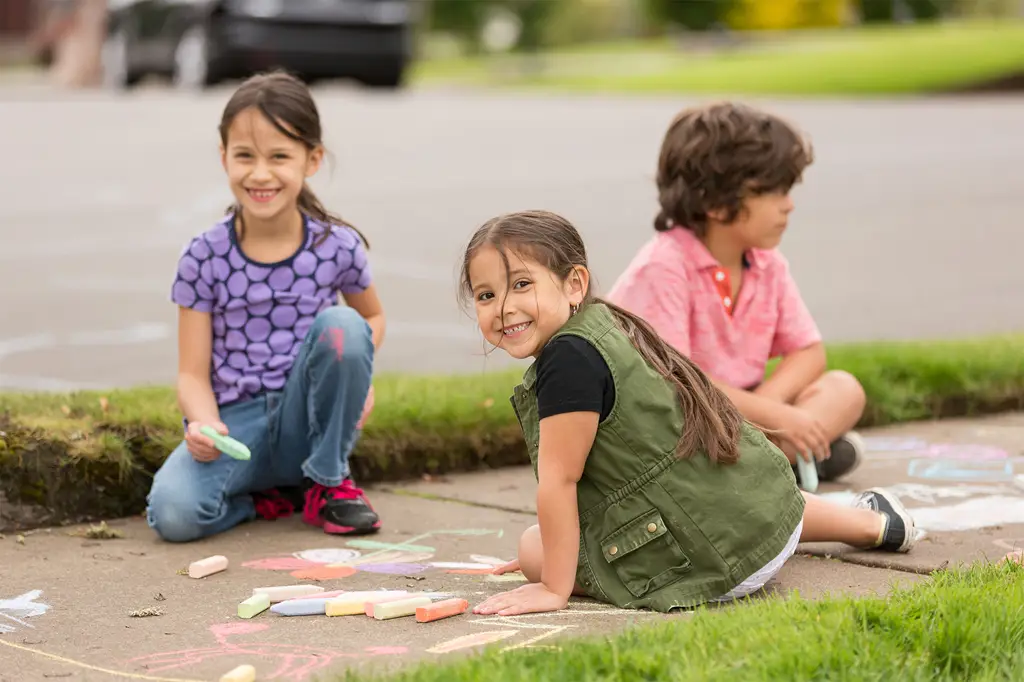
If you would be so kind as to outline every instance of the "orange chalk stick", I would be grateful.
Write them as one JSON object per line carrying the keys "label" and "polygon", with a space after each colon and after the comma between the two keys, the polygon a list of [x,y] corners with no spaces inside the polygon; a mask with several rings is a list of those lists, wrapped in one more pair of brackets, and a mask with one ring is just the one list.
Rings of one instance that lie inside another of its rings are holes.
{"label": "orange chalk stick", "polygon": [[416,621],[420,623],[431,622],[463,613],[468,607],[468,601],[460,598],[453,598],[433,603],[428,606],[418,607],[415,613]]}

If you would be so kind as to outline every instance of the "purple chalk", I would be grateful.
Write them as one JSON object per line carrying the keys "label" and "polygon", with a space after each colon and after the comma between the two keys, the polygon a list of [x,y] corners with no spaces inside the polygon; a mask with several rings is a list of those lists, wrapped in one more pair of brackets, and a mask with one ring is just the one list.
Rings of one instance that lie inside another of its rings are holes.
{"label": "purple chalk", "polygon": [[326,602],[335,596],[325,598],[308,598],[287,600],[278,603],[271,606],[270,610],[283,616],[326,615]]}
{"label": "purple chalk", "polygon": [[372,573],[384,573],[390,576],[410,576],[414,573],[421,573],[429,567],[421,563],[360,563],[356,568]]}

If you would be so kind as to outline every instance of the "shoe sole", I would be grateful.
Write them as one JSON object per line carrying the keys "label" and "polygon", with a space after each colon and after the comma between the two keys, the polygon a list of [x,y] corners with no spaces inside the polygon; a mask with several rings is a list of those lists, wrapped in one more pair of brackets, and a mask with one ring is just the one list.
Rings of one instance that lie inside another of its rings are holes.
{"label": "shoe sole", "polygon": [[379,521],[368,528],[360,528],[338,525],[328,522],[323,523],[322,528],[325,533],[333,535],[363,535],[376,533],[381,528],[381,522]]}
{"label": "shoe sole", "polygon": [[[886,500],[895,513],[903,522],[905,530],[905,538],[900,547],[894,550],[899,553],[908,553],[916,543],[917,539],[917,532],[915,524],[909,513],[900,501],[891,493],[881,488],[872,488],[864,491],[864,493],[872,493]],[[879,512],[884,513],[888,514],[888,512]]]}
{"label": "shoe sole", "polygon": [[847,468],[837,473],[830,472],[828,471],[830,460],[825,460],[819,464],[819,478],[823,481],[833,481],[850,474],[857,470],[863,461],[866,446],[860,435],[853,431],[849,431],[835,440],[838,441],[845,440],[853,451],[854,458],[852,464]]}

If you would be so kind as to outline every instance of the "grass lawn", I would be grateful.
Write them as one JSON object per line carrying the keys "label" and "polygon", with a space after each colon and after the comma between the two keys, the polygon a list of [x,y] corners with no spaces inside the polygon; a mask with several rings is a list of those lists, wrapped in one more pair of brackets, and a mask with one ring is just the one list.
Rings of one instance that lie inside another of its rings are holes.
{"label": "grass lawn", "polygon": [[414,67],[413,82],[535,87],[572,91],[665,92],[752,94],[828,95],[832,96],[913,94],[949,90],[1024,71],[1024,20],[998,23],[977,22],[924,25],[867,27],[767,37],[740,33],[740,47],[702,52],[677,48],[668,40],[588,46],[544,53],[539,73],[525,70],[520,56],[423,60]]}
{"label": "grass lawn", "polygon": [[[157,386],[102,392],[88,391],[69,394],[31,393],[0,393],[0,489],[11,502],[33,502],[51,511],[53,524],[80,514],[94,519],[130,515],[143,508],[150,478],[183,435],[173,387]],[[375,378],[376,405],[351,460],[355,479],[365,483],[418,477],[422,474],[470,470],[528,463],[528,457],[508,398],[521,373],[515,370],[475,375],[447,376],[382,375]],[[868,400],[861,427],[953,416],[970,416],[1024,407],[1024,336],[1002,336],[960,341],[879,343],[829,346],[829,367],[851,371],[864,385]]]}
{"label": "grass lawn", "polygon": [[614,637],[561,642],[559,650],[518,650],[502,654],[493,649],[484,654],[442,665],[427,663],[392,676],[378,677],[353,672],[335,679],[356,682],[385,679],[391,682],[452,682],[553,680],[560,682],[594,681],[685,680],[689,682],[807,680],[930,682],[1020,680],[1024,657],[1024,570],[1019,565],[978,564],[970,569],[942,572],[909,588],[894,590],[888,599],[836,597],[814,602],[796,598],[751,600],[748,604],[716,610],[699,610],[694,617],[634,628]]}

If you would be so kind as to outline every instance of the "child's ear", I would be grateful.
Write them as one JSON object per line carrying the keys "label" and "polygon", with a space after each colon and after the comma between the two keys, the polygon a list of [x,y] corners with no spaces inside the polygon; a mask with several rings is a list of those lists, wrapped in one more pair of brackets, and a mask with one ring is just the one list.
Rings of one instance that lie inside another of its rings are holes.
{"label": "child's ear", "polygon": [[223,144],[219,144],[218,148],[220,154],[222,166],[226,172],[227,170],[227,165],[226,150]]}
{"label": "child's ear", "polygon": [[307,178],[311,177],[317,173],[322,163],[324,152],[324,148],[319,146],[310,152],[307,163],[306,176]]}
{"label": "child's ear", "polygon": [[568,275],[565,284],[565,293],[571,304],[577,305],[581,304],[586,297],[590,284],[590,274],[587,268],[582,266],[574,266]]}

